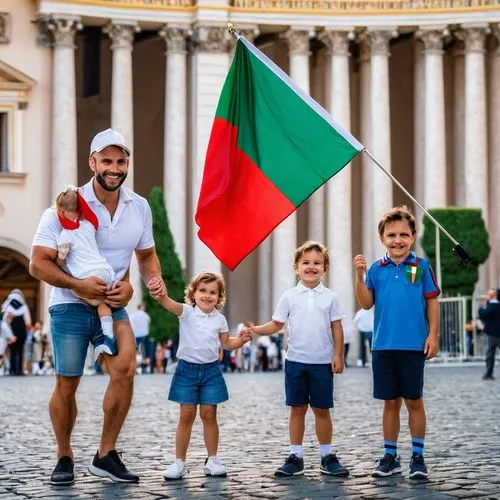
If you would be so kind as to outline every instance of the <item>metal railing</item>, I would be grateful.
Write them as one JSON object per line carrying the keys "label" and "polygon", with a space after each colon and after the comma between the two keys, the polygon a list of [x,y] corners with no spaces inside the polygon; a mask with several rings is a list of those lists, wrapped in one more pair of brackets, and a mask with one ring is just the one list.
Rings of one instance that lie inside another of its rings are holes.
{"label": "metal railing", "polygon": [[196,0],[65,0],[65,3],[74,3],[99,6],[114,7],[119,7],[142,8],[146,7],[157,8],[161,10],[167,10],[173,7],[191,7],[196,4]]}
{"label": "metal railing", "polygon": [[[451,297],[439,298],[440,308],[440,335],[438,355],[436,357],[436,361],[458,360],[475,361],[481,361],[485,359],[487,347],[487,335],[482,332],[482,324],[478,317],[478,310],[485,302],[486,296],[476,295],[472,297]],[[472,321],[466,320],[472,314]]]}
{"label": "metal railing", "polygon": [[371,12],[424,11],[471,10],[488,10],[496,8],[500,8],[500,0],[433,0],[429,1],[417,0],[233,0],[233,6],[240,8],[263,9],[318,9],[345,12],[360,13],[367,14]]}
{"label": "metal railing", "polygon": [[[363,14],[386,12],[394,13],[411,11],[426,12],[436,12],[454,10],[485,10],[500,9],[500,0],[229,0],[228,5],[238,8],[253,9],[280,9],[305,10],[318,9],[344,13]],[[145,8],[150,7],[154,9],[166,10],[170,8],[189,7],[196,6],[196,0],[65,0],[65,2],[108,7],[119,6],[134,8]]]}

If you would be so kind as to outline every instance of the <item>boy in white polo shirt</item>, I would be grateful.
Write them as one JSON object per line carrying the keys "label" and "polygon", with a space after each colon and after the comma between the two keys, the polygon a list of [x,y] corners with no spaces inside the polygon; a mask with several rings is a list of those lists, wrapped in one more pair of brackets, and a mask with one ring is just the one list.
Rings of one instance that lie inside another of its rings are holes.
{"label": "boy in white polo shirt", "polygon": [[281,330],[286,322],[288,330],[288,347],[285,365],[285,379],[286,405],[291,407],[289,425],[291,452],[283,465],[275,471],[275,476],[286,477],[304,474],[303,445],[305,418],[309,404],[315,414],[316,431],[320,446],[321,473],[337,476],[346,476],[350,473],[338,460],[331,447],[332,433],[332,422],[329,409],[333,407],[333,373],[340,374],[344,369],[344,344],[341,320],[344,316],[340,309],[337,295],[322,284],[321,279],[328,272],[330,263],[328,249],[319,242],[308,241],[297,249],[294,256],[294,269],[300,280],[297,286],[286,291],[280,299],[271,322],[263,325],[251,327],[251,331],[259,335],[270,335]]}
{"label": "boy in white polo shirt", "polygon": [[[204,439],[208,456],[205,462],[204,473],[210,476],[227,476],[225,467],[217,456],[219,430],[216,417],[217,405],[228,399],[228,391],[219,364],[219,348],[230,350],[241,348],[251,337],[251,332],[241,333],[239,338],[229,338],[227,319],[219,312],[225,302],[225,286],[222,276],[215,273],[201,272],[192,279],[186,290],[184,304],[174,301],[166,294],[160,297],[155,296],[164,307],[179,318],[180,329],[177,356],[179,360],[170,388],[168,399],[180,403],[179,421],[176,432],[176,460],[169,465],[163,476],[166,480],[179,479],[185,474],[185,462],[193,424],[195,419],[198,405],[200,405],[200,416],[203,423]],[[153,279],[147,284],[150,291],[158,288],[158,279]]]}

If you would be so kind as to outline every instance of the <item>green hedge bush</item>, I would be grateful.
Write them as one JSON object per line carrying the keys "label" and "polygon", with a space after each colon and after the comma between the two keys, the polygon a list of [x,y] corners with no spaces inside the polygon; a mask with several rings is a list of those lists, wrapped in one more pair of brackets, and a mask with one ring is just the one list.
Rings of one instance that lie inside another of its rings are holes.
{"label": "green hedge bush", "polygon": [[[478,280],[478,273],[479,265],[485,262],[490,253],[489,236],[482,218],[480,209],[456,207],[447,207],[449,208],[430,209],[429,213],[460,243],[476,262],[461,266],[459,259],[453,250],[453,243],[440,230],[441,275],[443,296],[469,296],[473,294],[475,285]],[[427,216],[423,218],[424,231],[421,240],[422,248],[430,260],[435,272],[436,270],[436,249],[435,226]]]}
{"label": "green hedge bush", "polygon": [[[186,283],[184,272],[179,258],[176,252],[173,238],[169,226],[168,218],[165,207],[162,188],[154,187],[151,192],[148,199],[152,211],[153,221],[153,231],[157,254],[159,258],[162,270],[162,277],[167,287],[169,296],[179,302],[183,302]],[[150,296],[145,286],[143,286],[143,302],[148,313],[151,317],[150,332],[150,338],[155,340],[174,339],[178,332],[179,327],[178,318],[169,312]]]}

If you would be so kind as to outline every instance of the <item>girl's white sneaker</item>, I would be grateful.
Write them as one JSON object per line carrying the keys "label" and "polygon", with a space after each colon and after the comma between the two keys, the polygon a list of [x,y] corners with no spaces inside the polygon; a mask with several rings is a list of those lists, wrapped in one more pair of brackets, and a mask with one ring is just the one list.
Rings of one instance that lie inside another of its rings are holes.
{"label": "girl's white sneaker", "polygon": [[225,477],[227,474],[226,468],[218,457],[214,456],[206,459],[204,469],[205,474],[211,476]]}
{"label": "girl's white sneaker", "polygon": [[185,465],[183,460],[179,459],[175,459],[168,467],[163,474],[165,480],[171,480],[180,479],[185,473]]}

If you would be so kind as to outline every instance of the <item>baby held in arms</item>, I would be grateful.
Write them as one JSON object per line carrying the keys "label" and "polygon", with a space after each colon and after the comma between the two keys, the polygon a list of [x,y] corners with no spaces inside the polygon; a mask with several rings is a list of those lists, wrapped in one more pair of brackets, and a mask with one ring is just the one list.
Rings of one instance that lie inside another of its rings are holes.
{"label": "baby held in arms", "polygon": [[[99,224],[98,218],[78,191],[77,187],[69,186],[57,196],[55,203],[58,216],[62,229],[58,239],[58,252],[56,263],[67,272],[77,279],[85,279],[91,277],[95,277],[105,282],[110,290],[115,284],[115,273],[112,267],[99,250],[96,239],[96,234]],[[94,359],[104,366],[105,355],[113,356],[117,354],[116,341],[113,334],[113,324],[111,308],[104,301],[105,297],[98,299],[90,299],[78,296],[88,304],[97,308],[103,334],[101,340],[94,348]]]}

